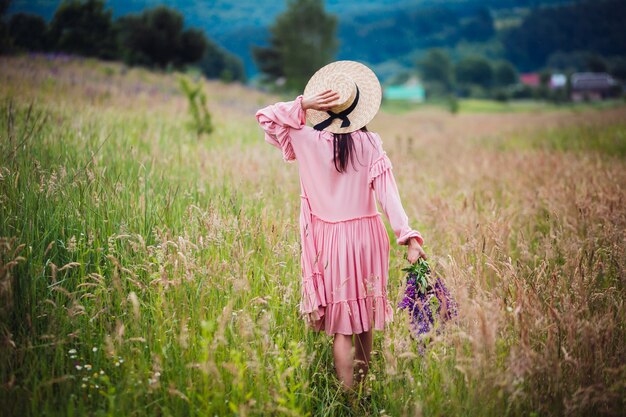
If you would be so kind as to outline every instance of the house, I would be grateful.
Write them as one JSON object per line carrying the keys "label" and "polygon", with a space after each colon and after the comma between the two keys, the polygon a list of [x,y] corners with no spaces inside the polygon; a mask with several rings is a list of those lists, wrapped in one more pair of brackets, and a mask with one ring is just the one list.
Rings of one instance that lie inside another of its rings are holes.
{"label": "house", "polygon": [[619,91],[619,85],[613,77],[607,73],[583,72],[585,73],[574,73],[571,77],[571,98],[573,101],[592,100],[601,100],[615,95],[616,91]]}
{"label": "house", "polygon": [[401,85],[385,86],[383,93],[383,98],[387,100],[404,100],[414,102],[424,102],[425,98],[425,89],[415,77],[412,77],[405,83]]}
{"label": "house", "polygon": [[527,73],[523,74],[520,74],[519,81],[520,79],[521,84],[531,87],[539,87],[541,83],[540,76],[538,73]]}
{"label": "house", "polygon": [[565,74],[559,73],[555,73],[551,75],[549,85],[552,90],[560,88],[566,88],[567,84],[567,78]]}

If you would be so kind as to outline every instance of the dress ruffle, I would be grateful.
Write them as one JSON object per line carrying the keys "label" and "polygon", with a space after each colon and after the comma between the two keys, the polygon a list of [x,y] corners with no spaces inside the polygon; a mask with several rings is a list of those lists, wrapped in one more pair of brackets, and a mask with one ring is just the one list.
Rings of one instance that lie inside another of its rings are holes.
{"label": "dress ruffle", "polygon": [[392,164],[385,152],[371,165],[369,172],[369,184],[372,188],[373,182],[376,178],[392,168]]}
{"label": "dress ruffle", "polygon": [[380,214],[369,215],[340,222],[327,222],[313,215],[312,220],[314,239],[317,245],[316,249],[318,254],[315,265],[322,272],[324,295],[324,313],[321,319],[311,324],[314,329],[320,331],[324,330],[329,336],[335,333],[350,334],[361,333],[373,329],[384,330],[385,324],[393,321],[393,309],[388,301],[386,291],[388,276],[389,252],[389,239]]}
{"label": "dress ruffle", "polygon": [[325,330],[329,335],[335,333],[350,335],[369,331],[371,329],[380,330],[384,330],[386,324],[393,322],[393,309],[386,296],[371,296],[361,299],[340,301],[328,304],[325,308],[325,316],[323,321],[318,322],[316,330],[320,331]]}
{"label": "dress ruffle", "polygon": [[316,262],[318,255],[314,238],[312,231],[312,215],[310,205],[307,197],[303,195],[301,199],[300,221],[301,247],[301,265],[302,275],[301,290],[300,313],[308,324],[312,326],[318,325],[324,315],[324,307],[326,304],[326,299],[323,276]]}
{"label": "dress ruffle", "polygon": [[315,273],[311,276],[302,278],[300,309],[301,314],[310,325],[314,326],[319,323],[325,313],[325,308],[326,303],[324,295],[324,287],[323,278],[320,273]]}

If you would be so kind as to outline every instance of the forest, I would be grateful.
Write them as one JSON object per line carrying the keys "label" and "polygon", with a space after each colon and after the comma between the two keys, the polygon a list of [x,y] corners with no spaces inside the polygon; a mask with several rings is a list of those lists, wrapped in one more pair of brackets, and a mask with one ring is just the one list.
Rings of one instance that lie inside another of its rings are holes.
{"label": "forest", "polygon": [[[422,58],[430,48],[442,48],[456,61],[470,55],[478,55],[494,61],[505,59],[512,62],[520,72],[541,70],[545,68],[585,70],[590,55],[599,56],[605,61],[607,69],[621,74],[625,67],[626,43],[621,22],[626,21],[626,3],[620,0],[580,1],[562,0],[524,0],[482,1],[474,0],[410,1],[367,0],[359,2],[325,1],[326,10],[337,17],[338,59],[354,59],[366,62],[374,67],[378,75],[386,80],[400,72],[414,69],[416,60]],[[232,72],[238,73],[237,58],[243,62],[247,76],[252,79],[260,72],[252,57],[253,46],[266,46],[270,38],[269,28],[277,16],[287,8],[287,2],[279,1],[263,2],[261,8],[258,1],[244,0],[236,2],[236,8],[232,1],[216,1],[209,6],[197,0],[187,1],[174,0],[167,4],[185,16],[186,25],[203,30],[210,42],[209,52],[221,56],[218,60]],[[14,0],[8,12],[12,15],[21,12],[37,15],[51,21],[60,1],[26,1]],[[106,2],[113,15],[113,19],[130,14],[138,14],[155,4],[147,0],[120,1],[110,0]]]}
{"label": "forest", "polygon": [[0,4],[0,14],[3,18],[0,24],[0,52],[6,54],[28,51],[71,54],[108,60],[119,60],[131,65],[139,65],[155,68],[180,68],[192,64],[199,68],[206,77],[245,81],[245,71],[240,60],[208,38],[202,29],[185,27],[185,17],[179,11],[165,6],[158,6],[135,13],[131,13],[114,18],[112,10],[102,0],[67,1],[60,4],[48,22],[41,16],[33,13],[19,12],[6,16],[11,4],[10,0],[3,0]]}

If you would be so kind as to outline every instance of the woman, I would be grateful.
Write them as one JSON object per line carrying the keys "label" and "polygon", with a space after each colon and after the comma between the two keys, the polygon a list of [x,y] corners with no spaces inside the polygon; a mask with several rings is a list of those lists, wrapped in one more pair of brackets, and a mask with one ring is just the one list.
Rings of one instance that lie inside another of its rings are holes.
{"label": "woman", "polygon": [[[301,209],[300,216],[302,281],[300,311],[312,329],[334,336],[333,351],[336,373],[344,388],[350,390],[353,385],[352,337],[355,338],[358,382],[363,381],[368,371],[374,330],[384,330],[385,324],[393,321],[393,310],[387,298],[387,286],[389,259],[389,239],[375,201],[375,197],[389,220],[399,245],[408,245],[407,259],[414,264],[419,257],[426,258],[420,233],[410,228],[398,194],[391,163],[383,149],[380,137],[365,128],[377,113],[381,99],[381,86],[374,73],[364,65],[353,61],[338,61],[321,68],[309,81],[304,92],[293,101],[276,103],[258,111],[256,117],[265,132],[265,140],[280,149],[285,161],[298,161],[301,190]],[[305,125],[307,117],[314,128]]]}

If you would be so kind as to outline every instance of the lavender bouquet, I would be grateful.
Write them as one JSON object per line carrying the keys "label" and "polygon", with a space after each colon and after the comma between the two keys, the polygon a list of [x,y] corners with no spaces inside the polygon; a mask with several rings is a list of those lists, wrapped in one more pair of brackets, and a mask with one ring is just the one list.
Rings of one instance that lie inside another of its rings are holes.
{"label": "lavender bouquet", "polygon": [[405,295],[397,307],[408,310],[411,318],[412,335],[420,344],[420,351],[422,354],[428,340],[425,336],[433,328],[437,329],[439,324],[451,319],[457,315],[457,305],[450,295],[442,280],[438,277],[434,277],[426,260],[420,258],[417,262],[401,270],[407,273]]}

